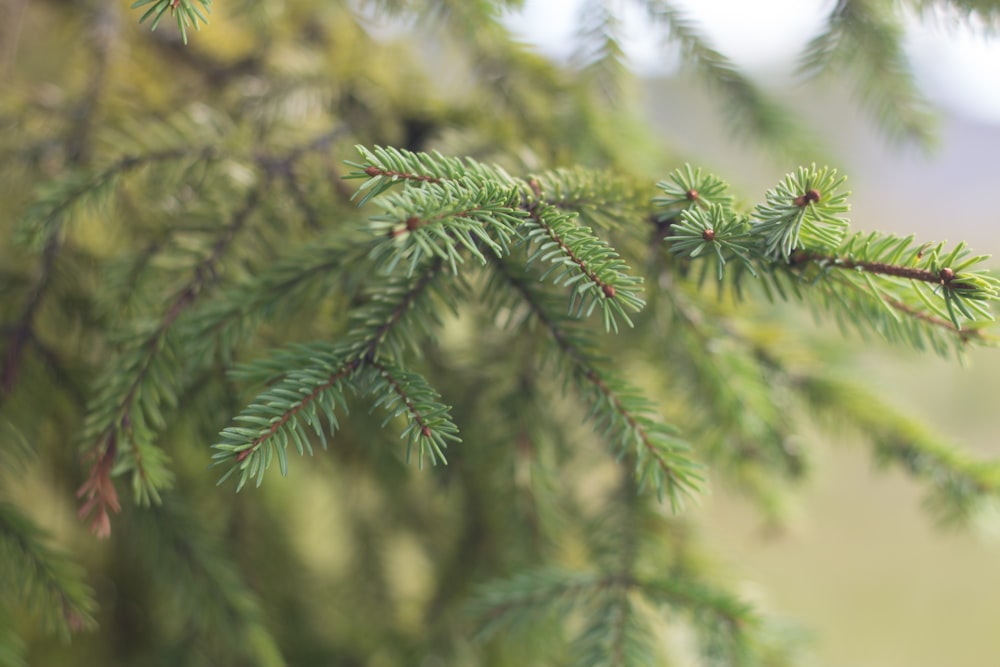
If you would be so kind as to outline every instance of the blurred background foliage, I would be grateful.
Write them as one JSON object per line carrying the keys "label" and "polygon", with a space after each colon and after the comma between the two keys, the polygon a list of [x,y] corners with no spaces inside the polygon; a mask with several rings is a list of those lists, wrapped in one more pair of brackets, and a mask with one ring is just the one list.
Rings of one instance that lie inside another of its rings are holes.
{"label": "blurred background foliage", "polygon": [[[505,333],[482,327],[475,315],[447,320],[440,342],[425,352],[439,388],[460,414],[487,415],[461,424],[476,454],[451,453],[449,468],[417,472],[393,454],[395,437],[363,419],[345,421],[336,446],[239,495],[215,486],[206,446],[249,398],[224,375],[222,359],[186,388],[161,435],[175,479],[162,504],[136,508],[124,483],[108,541],[96,541],[78,517],[74,491],[87,481],[83,416],[96,377],[125,345],[122,323],[160,317],[175,302],[170,281],[213,253],[218,221],[238,222],[240,203],[260,185],[267,196],[259,237],[239,240],[221,275],[201,275],[197,289],[217,289],[252,274],[292,244],[351,235],[360,217],[341,178],[358,142],[467,155],[521,172],[562,165],[583,165],[653,182],[689,160],[734,181],[740,198],[752,202],[799,162],[831,162],[852,176],[855,227],[970,241],[981,251],[995,246],[997,217],[989,195],[1000,173],[1000,128],[932,112],[910,75],[900,40],[899,5],[995,32],[1000,8],[992,2],[829,2],[830,30],[812,44],[806,69],[834,77],[793,88],[741,73],[669,2],[636,3],[680,48],[691,67],[669,80],[640,80],[628,76],[615,12],[596,2],[583,3],[573,62],[558,65],[512,37],[502,19],[521,2],[248,0],[212,3],[209,24],[183,38],[169,14],[152,33],[124,3],[108,0],[6,0],[0,7],[0,210],[0,333],[4,358],[0,404],[0,526],[38,535],[38,562],[52,568],[49,589],[22,590],[11,580],[16,550],[1,554],[0,665],[393,665],[524,664],[516,646],[476,643],[462,602],[482,578],[516,571],[545,555],[573,565],[602,548],[565,525],[593,517],[594,499],[612,483],[596,447],[573,448],[590,438],[565,400],[538,404],[535,392],[559,393]],[[683,565],[720,577],[773,617],[798,619],[775,633],[809,647],[801,664],[869,666],[982,665],[999,652],[1000,568],[995,567],[997,518],[982,512],[964,532],[940,532],[920,509],[921,487],[897,474],[876,476],[850,430],[837,437],[809,431],[809,477],[762,495],[751,480],[713,479],[713,492],[683,519],[669,520],[671,549],[699,541]],[[802,333],[795,342],[763,327],[753,333],[794,355],[821,359],[862,380],[888,403],[909,408],[984,457],[1000,455],[995,442],[996,358],[970,352],[970,368],[865,341],[862,355],[847,355],[821,324],[782,311],[768,315]],[[276,312],[237,355],[249,361],[278,343],[336,335],[344,325],[330,319],[348,283],[315,295],[315,311]],[[659,392],[671,417],[685,412],[665,381],[623,352],[622,365]],[[39,202],[69,200],[93,196],[63,222],[50,207],[43,224],[28,225]],[[134,155],[160,155],[164,161],[127,180]],[[119,193],[112,204],[100,196],[101,173]],[[684,424],[698,434],[712,429],[695,418]],[[913,148],[939,143],[930,159]]]}

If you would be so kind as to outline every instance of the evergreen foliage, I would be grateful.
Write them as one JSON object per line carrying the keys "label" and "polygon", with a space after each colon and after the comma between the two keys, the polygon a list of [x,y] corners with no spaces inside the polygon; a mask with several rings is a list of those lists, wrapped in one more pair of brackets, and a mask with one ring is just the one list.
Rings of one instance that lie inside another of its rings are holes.
{"label": "evergreen foliage", "polygon": [[[208,0],[139,0],[127,19],[111,1],[27,4],[5,35],[14,46],[0,66],[10,83],[0,98],[0,175],[6,237],[0,267],[0,664],[430,664],[717,665],[801,665],[796,645],[713,568],[684,509],[713,482],[739,490],[766,515],[776,515],[783,492],[809,472],[808,446],[791,444],[804,428],[858,430],[881,463],[898,466],[926,486],[929,507],[943,521],[964,524],[1000,494],[1000,464],[972,459],[822,361],[813,335],[795,331],[782,301],[800,303],[847,332],[952,356],[996,340],[991,330],[1000,282],[966,246],[849,229],[846,178],[830,167],[800,166],[750,205],[738,201],[723,178],[665,153],[618,100],[628,94],[619,16],[607,2],[583,3],[574,69],[547,62],[513,39],[500,19],[520,2],[239,2],[187,45],[213,6]],[[803,57],[803,72],[846,71],[877,121],[891,137],[927,142],[933,134],[901,48],[900,11],[872,0],[842,0]],[[735,130],[783,153],[801,151],[804,127],[713,46],[683,12],[666,0],[636,0],[696,76],[718,92]],[[992,31],[1000,19],[995,3],[903,2],[921,13],[950,12]],[[81,523],[56,521],[75,500]],[[75,38],[54,63],[55,46],[67,33]],[[49,632],[73,637],[72,644],[48,645]],[[370,29],[381,20],[413,37]]]}

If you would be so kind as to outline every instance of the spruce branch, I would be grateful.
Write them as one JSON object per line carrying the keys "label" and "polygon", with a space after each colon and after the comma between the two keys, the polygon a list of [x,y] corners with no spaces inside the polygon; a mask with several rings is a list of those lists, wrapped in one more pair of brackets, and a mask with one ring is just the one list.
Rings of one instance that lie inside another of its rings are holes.
{"label": "spruce branch", "polygon": [[815,410],[839,424],[852,424],[871,444],[875,460],[881,465],[898,467],[928,487],[925,505],[944,524],[961,524],[967,522],[986,501],[1000,499],[1000,462],[980,461],[964,454],[930,433],[924,425],[898,411],[866,388],[833,376],[821,374],[802,374],[795,379],[803,396]]}
{"label": "spruce branch", "polygon": [[441,184],[447,181],[455,181],[460,187],[471,189],[490,183],[496,186],[514,186],[518,183],[500,167],[491,167],[470,158],[446,157],[437,152],[429,153],[418,153],[398,148],[375,146],[371,149],[358,144],[356,148],[363,158],[362,162],[346,161],[354,170],[345,175],[344,179],[365,179],[356,192],[359,207],[393,187],[402,184],[412,187],[419,187],[426,184]]}
{"label": "spruce branch", "polygon": [[623,582],[615,577],[593,573],[550,567],[522,571],[507,579],[491,582],[480,587],[469,606],[470,613],[478,622],[478,636],[483,640],[502,632],[516,632],[525,630],[547,617],[564,618],[578,607],[589,604],[600,591],[609,587],[620,586]]}
{"label": "spruce branch", "polygon": [[430,386],[422,376],[385,361],[380,361],[369,364],[376,373],[372,380],[368,393],[376,397],[372,408],[383,407],[388,414],[382,425],[386,426],[390,420],[404,415],[409,423],[399,437],[407,439],[406,461],[410,460],[412,452],[416,448],[418,463],[422,467],[424,458],[428,457],[432,464],[446,463],[444,452],[449,441],[461,442],[457,427],[450,418],[450,408],[439,402],[440,394]]}
{"label": "spruce branch", "polygon": [[691,577],[673,577],[643,580],[637,583],[637,588],[651,601],[688,616],[697,635],[701,653],[710,664],[752,664],[752,637],[760,631],[760,620],[751,607],[731,594]]}
{"label": "spruce branch", "polygon": [[839,246],[846,233],[848,222],[841,216],[848,211],[847,193],[839,190],[847,178],[843,176],[838,177],[836,170],[825,168],[817,169],[815,165],[810,168],[801,167],[795,172],[787,175],[776,188],[767,192],[765,196],[765,203],[756,205],[753,215],[754,232],[762,239],[764,253],[771,258],[788,261],[794,249],[833,248]]}
{"label": "spruce branch", "polygon": [[[892,326],[885,316],[886,311],[897,322],[906,317],[917,328],[912,332],[928,331],[927,337],[944,334],[958,342],[987,341],[978,328],[995,318],[989,306],[1000,298],[1000,280],[982,270],[976,270],[989,256],[972,254],[963,242],[949,249],[943,243],[915,246],[912,236],[901,239],[892,235],[873,234],[854,234],[832,253],[796,251],[791,258],[792,265],[806,277],[810,274],[808,266],[813,263],[822,273],[813,276],[813,285],[852,302],[869,299],[878,309],[865,307],[860,315],[886,334]],[[848,296],[851,291],[865,295]]]}
{"label": "spruce branch", "polygon": [[658,211],[658,220],[677,216],[681,210],[697,207],[710,207],[714,204],[727,211],[732,208],[733,197],[728,193],[729,185],[715,175],[703,172],[701,168],[694,169],[689,163],[669,174],[668,179],[657,182],[656,187],[664,194],[653,197],[652,202],[655,207],[665,209],[662,213]]}
{"label": "spruce branch", "polygon": [[654,407],[643,394],[627,383],[609,372],[598,368],[601,358],[594,350],[590,337],[578,328],[575,318],[557,315],[550,297],[533,286],[528,275],[515,273],[515,269],[506,262],[497,260],[493,265],[499,280],[507,284],[520,301],[527,306],[531,317],[537,319],[550,334],[561,356],[569,364],[567,376],[581,389],[591,406],[590,417],[599,431],[619,457],[627,457],[634,462],[636,478],[640,487],[651,486],[660,498],[667,497],[676,512],[682,507],[684,495],[696,493],[702,481],[698,467],[691,458],[688,444],[677,437],[676,430],[656,419]]}
{"label": "spruce branch", "polygon": [[776,478],[791,480],[802,478],[807,471],[808,459],[800,449],[789,444],[793,428],[789,407],[782,398],[789,383],[786,369],[756,343],[740,334],[722,312],[701,312],[679,285],[665,291],[665,297],[669,302],[674,324],[669,330],[671,343],[663,350],[676,370],[670,386],[680,385],[672,391],[688,398],[682,410],[693,414],[700,435],[698,451],[706,462],[770,509],[777,494],[769,489],[776,486]]}
{"label": "spruce branch", "polygon": [[[534,247],[528,262],[539,260],[551,264],[543,278],[550,276],[555,284],[571,288],[569,309],[579,317],[589,316],[599,304],[606,329],[617,331],[619,319],[632,326],[626,310],[638,311],[645,304],[637,292],[642,279],[627,274],[628,268],[617,252],[588,228],[575,223],[576,213],[565,213],[553,205],[543,203],[541,184],[536,178],[519,183],[498,168],[490,168],[470,160],[459,160],[439,155],[377,148],[371,150],[358,146],[366,163],[349,163],[357,169],[348,178],[368,178],[358,189],[363,204],[399,182],[407,185],[401,192],[376,200],[388,214],[371,218],[372,230],[382,239],[373,247],[373,258],[389,257],[386,270],[391,271],[401,259],[408,259],[410,271],[425,257],[435,256],[448,261],[455,274],[462,249],[485,261],[478,245],[487,245],[496,255],[508,254],[510,241],[515,236]],[[557,173],[546,180],[561,180]]]}
{"label": "spruce branch", "polygon": [[762,144],[788,151],[807,142],[805,135],[792,116],[783,108],[773,101],[723,54],[714,48],[691,20],[669,0],[640,0],[651,23],[667,31],[667,43],[675,43],[679,48],[682,62],[693,71],[706,86],[717,89],[722,97],[728,120],[736,130],[760,140]]}
{"label": "spruce branch", "polygon": [[606,230],[619,230],[630,223],[634,216],[645,208],[645,193],[638,190],[632,180],[615,171],[600,171],[578,167],[574,168],[558,168],[531,175],[527,180],[522,207],[527,211],[537,202],[553,206],[562,211],[576,213],[583,224]]}
{"label": "spruce branch", "polygon": [[233,419],[243,425],[227,426],[220,434],[220,441],[212,446],[214,465],[230,464],[218,483],[239,472],[238,491],[252,478],[258,487],[275,457],[283,475],[287,474],[287,449],[291,442],[300,455],[311,455],[310,430],[327,447],[327,429],[332,436],[339,427],[336,412],[348,413],[346,392],[364,389],[377,396],[375,406],[384,406],[391,414],[382,427],[395,417],[406,416],[409,422],[402,435],[408,442],[408,454],[416,447],[419,462],[427,455],[433,463],[443,460],[447,441],[459,441],[458,430],[448,415],[450,409],[438,402],[439,395],[420,376],[397,365],[407,347],[416,344],[414,331],[429,331],[434,325],[435,312],[430,307],[436,291],[434,284],[444,273],[442,260],[432,260],[416,277],[392,277],[373,287],[369,301],[353,310],[348,333],[342,341],[290,347],[271,358],[242,367],[233,374],[238,379],[268,380],[270,386]]}
{"label": "spruce branch", "polygon": [[454,275],[458,273],[457,264],[462,262],[461,252],[467,251],[485,264],[480,245],[499,255],[508,254],[510,241],[518,225],[526,214],[515,207],[519,199],[519,193],[515,188],[500,186],[487,181],[473,191],[454,182],[427,183],[420,189],[413,188],[379,198],[374,202],[386,213],[369,218],[371,231],[380,240],[372,246],[371,257],[384,265],[387,272],[392,272],[398,263],[405,260],[410,274],[426,259],[437,257],[448,262]]}
{"label": "spruce branch", "polygon": [[240,663],[260,667],[285,667],[286,663],[276,636],[271,630],[257,593],[252,589],[230,556],[223,549],[220,539],[210,531],[204,516],[181,498],[173,497],[168,502],[132,516],[135,520],[127,526],[134,538],[125,541],[123,547],[131,558],[145,566],[147,576],[166,589],[165,600],[173,603],[166,609],[176,615],[184,634],[197,639],[203,652],[214,643],[221,644],[226,655],[235,656]]}
{"label": "spruce branch", "polygon": [[28,343],[35,341],[36,337],[34,331],[36,315],[49,286],[61,246],[59,236],[53,233],[49,235],[41,254],[40,270],[34,284],[30,290],[20,316],[9,332],[6,351],[0,371],[0,401],[12,392],[17,384],[23,359],[23,352]]}
{"label": "spruce branch", "polygon": [[93,615],[95,604],[93,593],[84,581],[82,569],[66,556],[50,547],[43,531],[14,505],[0,501],[0,571],[0,588],[13,592],[43,617],[45,627],[67,638],[72,633],[93,628],[96,624]]}
{"label": "spruce branch", "polygon": [[587,0],[578,8],[575,45],[572,61],[581,71],[584,76],[588,77],[607,100],[613,102],[620,97],[622,82],[627,74],[626,60],[623,44],[624,32],[619,15],[611,8],[606,0]]}
{"label": "spruce branch", "polygon": [[990,0],[906,0],[905,4],[923,19],[928,19],[951,26],[958,22],[965,27],[988,36],[995,36],[1000,30],[1000,6]]}
{"label": "spruce branch", "polygon": [[629,586],[611,586],[599,592],[596,603],[589,613],[585,626],[573,643],[572,664],[584,667],[634,667],[656,664],[661,657],[657,648],[657,639],[653,634],[644,615],[630,596]]}
{"label": "spruce branch", "polygon": [[368,239],[350,240],[340,230],[297,248],[245,280],[227,287],[207,301],[203,301],[191,315],[178,323],[182,330],[181,337],[185,340],[198,341],[215,340],[221,357],[229,358],[238,344],[244,341],[250,329],[262,320],[290,314],[310,301],[316,301],[341,284],[364,280],[366,276],[362,262],[369,250]]}
{"label": "spruce branch", "polygon": [[129,8],[136,9],[150,5],[139,20],[140,24],[151,18],[150,30],[155,31],[164,15],[168,12],[174,16],[184,44],[188,43],[187,27],[192,27],[200,31],[199,23],[208,25],[206,14],[211,13],[212,0],[136,0]]}
{"label": "spruce branch", "polygon": [[869,0],[838,0],[828,17],[826,30],[812,39],[805,49],[799,70],[812,78],[824,73],[848,71],[861,103],[868,107],[875,119],[893,140],[913,140],[923,147],[931,146],[933,138],[933,117],[914,80],[903,46],[904,27],[887,5]]}
{"label": "spruce branch", "polygon": [[16,226],[15,237],[17,241],[33,248],[39,248],[57,233],[62,233],[66,226],[73,222],[86,207],[97,209],[107,206],[112,194],[117,191],[121,178],[130,173],[152,165],[185,160],[213,160],[216,152],[211,148],[185,146],[124,156],[95,173],[82,169],[73,170],[60,178],[48,181],[37,189],[33,202],[21,216]]}
{"label": "spruce branch", "polygon": [[551,277],[553,284],[572,288],[568,310],[577,318],[589,317],[597,306],[601,307],[605,329],[617,332],[619,318],[629,326],[634,326],[625,309],[639,312],[645,304],[638,291],[643,279],[627,274],[629,268],[614,249],[593,234],[591,230],[576,223],[575,215],[562,213],[553,206],[537,205],[529,208],[529,214],[522,226],[525,240],[530,245],[529,264],[538,261],[549,263],[550,267],[540,276],[542,280]]}
{"label": "spruce branch", "polygon": [[188,310],[201,294],[217,280],[219,266],[237,235],[244,230],[260,202],[267,183],[249,190],[243,202],[220,233],[207,256],[195,267],[187,284],[178,289],[161,319],[138,327],[124,349],[99,382],[89,406],[82,436],[88,444],[88,456],[94,460],[88,480],[78,493],[89,498],[83,508],[98,510],[91,527],[106,537],[109,527],[106,509],[117,511],[118,503],[108,476],[107,464],[109,455],[115,460],[114,474],[131,473],[133,494],[137,502],[147,505],[160,502],[159,492],[173,481],[165,453],[155,445],[155,433],[165,427],[163,408],[176,406],[181,370],[179,342],[175,325],[179,317]]}
{"label": "spruce branch", "polygon": [[719,204],[711,204],[707,210],[699,207],[681,211],[680,220],[672,225],[670,231],[670,251],[679,254],[683,254],[692,259],[696,258],[703,252],[707,251],[717,267],[717,274],[720,284],[724,276],[725,267],[728,261],[738,260],[752,275],[756,275],[753,258],[754,250],[752,246],[755,240],[751,232],[751,224],[748,218],[734,215],[728,212]]}
{"label": "spruce branch", "polygon": [[[668,196],[655,198],[653,203],[681,212],[672,214],[667,242],[672,253],[703,262],[703,278],[713,265],[721,287],[727,274],[738,296],[748,275],[762,278],[758,283],[769,297],[794,298],[820,305],[842,324],[877,333],[891,342],[907,342],[919,348],[929,344],[940,353],[969,342],[988,342],[980,329],[994,318],[990,305],[1000,298],[1000,280],[978,268],[988,257],[971,254],[963,242],[949,249],[942,243],[917,246],[912,236],[905,238],[879,233],[847,235],[847,194],[839,190],[844,180],[831,169],[801,168],[788,176],[774,189],[767,192],[765,203],[757,205],[749,221],[719,204],[701,206],[688,193],[695,190],[692,174],[678,174],[671,184],[663,184]],[[739,260],[735,269],[728,268],[735,258]]]}
{"label": "spruce branch", "polygon": [[233,420],[247,426],[228,426],[220,434],[221,441],[211,446],[215,451],[212,458],[216,465],[231,463],[230,468],[218,479],[218,485],[238,471],[237,492],[252,478],[259,488],[266,471],[276,456],[282,474],[287,475],[288,466],[287,451],[290,441],[301,455],[313,455],[309,434],[310,429],[326,448],[326,429],[333,435],[339,427],[336,411],[348,412],[345,391],[352,383],[348,381],[361,364],[361,359],[346,360],[334,350],[327,350],[325,355],[312,357],[308,368],[286,372],[282,378],[262,393]]}
{"label": "spruce branch", "polygon": [[27,660],[28,649],[26,644],[17,632],[17,622],[10,609],[0,604],[0,664],[4,667],[29,667]]}

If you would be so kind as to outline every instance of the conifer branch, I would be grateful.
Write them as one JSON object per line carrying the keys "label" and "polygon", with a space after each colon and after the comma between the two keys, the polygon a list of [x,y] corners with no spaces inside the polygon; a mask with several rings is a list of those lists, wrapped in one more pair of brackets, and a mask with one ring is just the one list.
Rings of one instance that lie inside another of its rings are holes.
{"label": "conifer branch", "polygon": [[358,206],[362,206],[370,200],[397,185],[404,184],[411,187],[418,187],[428,184],[441,185],[452,180],[456,186],[472,190],[490,183],[495,186],[516,186],[517,182],[501,168],[496,166],[491,167],[470,158],[446,157],[437,152],[429,153],[418,153],[398,148],[375,146],[371,149],[358,144],[356,148],[363,158],[362,162],[346,161],[354,170],[345,175],[344,179],[366,179],[356,190],[355,198],[359,196]]}
{"label": "conifer branch", "polygon": [[765,196],[766,202],[755,207],[753,217],[754,231],[762,241],[764,254],[774,259],[789,260],[793,251],[799,249],[837,248],[846,234],[848,223],[843,216],[849,209],[846,192],[839,191],[847,177],[838,176],[836,170],[825,168],[818,169],[814,166],[810,168],[800,167],[794,174],[788,174],[776,188],[768,191]]}
{"label": "conifer branch", "polygon": [[619,15],[610,8],[605,0],[586,0],[577,11],[576,44],[572,59],[585,76],[593,80],[595,86],[609,102],[614,103],[619,96],[622,82],[627,73],[626,59],[622,41],[625,35]]}
{"label": "conifer branch", "polygon": [[781,106],[770,99],[724,55],[714,48],[692,22],[670,0],[641,0],[652,25],[663,27],[668,33],[668,40],[678,46],[684,64],[691,68],[703,83],[719,90],[724,99],[723,106],[733,127],[771,147],[787,150],[806,143],[804,134],[795,119]]}
{"label": "conifer branch", "polygon": [[630,597],[630,586],[613,585],[598,593],[596,602],[582,631],[573,644],[573,664],[589,667],[636,667],[642,665],[656,664],[659,657],[655,648],[656,641],[639,610]]}
{"label": "conifer branch", "polygon": [[22,215],[18,222],[15,234],[18,241],[32,247],[39,247],[72,222],[80,207],[88,204],[95,207],[103,205],[115,190],[121,178],[129,173],[150,165],[187,159],[198,160],[210,160],[215,158],[215,151],[211,148],[186,146],[125,156],[92,175],[82,170],[71,171],[59,180],[49,182],[37,192],[35,201]]}
{"label": "conifer branch", "polygon": [[402,328],[412,335],[414,328],[427,330],[432,326],[427,303],[434,295],[433,282],[444,273],[441,259],[427,263],[415,278],[392,278],[371,291],[369,302],[353,311],[348,335],[341,342],[292,347],[273,359],[251,364],[233,374],[239,379],[268,379],[271,385],[234,419],[248,426],[229,426],[220,433],[221,440],[212,446],[214,465],[231,464],[218,483],[239,472],[238,491],[252,478],[258,487],[275,456],[283,475],[287,473],[287,449],[290,441],[301,455],[312,454],[310,431],[327,447],[326,427],[332,435],[339,427],[336,411],[347,412],[346,390],[369,386],[369,393],[378,394],[375,405],[384,405],[392,418],[407,413],[411,423],[402,435],[408,439],[408,452],[417,447],[419,460],[428,455],[432,462],[443,461],[447,441],[459,441],[457,429],[448,416],[448,408],[437,402],[438,395],[422,378],[386,360],[403,358],[404,345],[414,343],[396,330]]}
{"label": "conifer branch", "polygon": [[749,605],[727,592],[706,584],[693,577],[673,577],[644,580],[637,583],[637,587],[650,601],[688,615],[697,634],[702,654],[709,660],[716,660],[723,664],[746,664],[751,656],[753,643],[752,637],[759,632],[761,625],[759,618]]}
{"label": "conifer branch", "polygon": [[190,281],[179,289],[160,320],[139,332],[101,381],[89,407],[83,435],[91,444],[88,456],[95,460],[87,481],[77,495],[87,494],[88,500],[82,509],[98,508],[91,527],[105,537],[110,529],[105,508],[119,511],[107,463],[110,456],[116,463],[116,473],[132,472],[132,489],[138,503],[159,503],[159,490],[171,484],[172,475],[166,465],[166,455],[154,443],[155,431],[165,426],[160,406],[173,407],[177,401],[179,351],[174,323],[217,278],[219,265],[236,236],[246,227],[259,202],[266,183],[257,188],[252,188],[212,246],[210,253],[193,269]]}
{"label": "conifer branch", "polygon": [[385,264],[385,270],[390,273],[400,261],[407,261],[409,274],[426,258],[438,257],[448,262],[454,274],[458,273],[457,264],[462,262],[461,253],[466,250],[485,264],[485,259],[478,246],[485,246],[498,255],[509,253],[509,244],[524,214],[513,207],[520,196],[513,187],[499,187],[491,183],[485,183],[474,191],[452,182],[427,184],[423,187],[381,197],[375,203],[387,213],[369,218],[372,232],[381,240],[372,247],[372,257]]}
{"label": "conifer branch", "polygon": [[[136,538],[125,541],[124,548],[148,568],[147,576],[168,589],[167,600],[173,603],[168,609],[175,614],[184,633],[197,638],[205,652],[214,644],[218,644],[225,654],[238,656],[240,663],[260,667],[284,667],[286,663],[276,638],[267,626],[258,596],[248,585],[232,560],[222,549],[218,539],[207,528],[204,518],[195,512],[181,498],[171,498],[170,502],[151,508],[146,512],[134,515],[134,522],[127,525]],[[140,554],[148,552],[153,556],[142,559]],[[194,590],[198,594],[183,594]]]}
{"label": "conifer branch", "polygon": [[563,617],[581,604],[586,604],[601,590],[624,583],[619,578],[592,573],[553,568],[542,568],[521,572],[508,579],[491,583],[480,588],[470,606],[470,612],[479,622],[478,637],[486,639],[500,632],[517,631],[529,627],[544,617]]}
{"label": "conifer branch", "polygon": [[0,371],[0,405],[7,395],[12,393],[17,383],[25,346],[34,339],[34,321],[50,281],[61,245],[59,237],[54,234],[50,234],[42,250],[38,276],[28,295],[21,314],[17,321],[9,329],[6,351]]}
{"label": "conifer branch", "polygon": [[149,5],[149,7],[139,20],[140,24],[151,18],[150,30],[155,31],[161,20],[168,12],[176,19],[176,23],[184,44],[188,43],[187,29],[190,25],[200,32],[200,24],[208,24],[206,14],[211,12],[211,0],[136,0],[129,8],[136,9]]}
{"label": "conifer branch", "polygon": [[933,140],[932,115],[914,80],[903,47],[903,27],[887,6],[868,0],[838,0],[828,19],[826,30],[811,40],[804,52],[800,68],[803,73],[814,77],[823,73],[848,71],[861,102],[870,109],[876,120],[893,140],[913,140],[927,148]]}
{"label": "conifer branch", "polygon": [[40,529],[14,505],[0,501],[0,554],[5,565],[0,570],[0,583],[5,591],[15,592],[33,609],[42,615],[46,627],[66,637],[72,633],[95,627],[94,610],[96,606],[91,589],[85,583],[82,570],[66,556],[52,549]]}
{"label": "conifer branch", "polygon": [[[702,314],[690,303],[680,286],[674,286],[665,293],[678,326],[671,329],[671,338],[677,340],[666,352],[679,371],[675,374],[681,383],[680,391],[687,398],[685,411],[700,413],[697,422],[702,428],[699,453],[707,462],[761,499],[770,496],[763,488],[774,483],[773,472],[786,479],[802,478],[809,462],[802,452],[788,443],[791,431],[788,406],[780,403],[774,389],[787,384],[785,369],[765,355],[761,349],[734,331],[721,313]],[[761,480],[761,470],[770,476]]]}
{"label": "conifer branch", "polygon": [[666,209],[665,216],[677,216],[681,210],[699,207],[707,208],[714,204],[726,211],[732,209],[733,197],[728,193],[729,185],[714,174],[704,173],[701,168],[694,169],[689,163],[671,173],[667,179],[657,182],[656,187],[663,193],[652,199],[652,203],[656,208]]}
{"label": "conifer branch", "polygon": [[831,376],[813,374],[796,376],[796,385],[813,408],[838,423],[853,424],[872,446],[875,460],[883,466],[894,465],[928,486],[926,505],[945,524],[961,524],[971,518],[987,499],[1000,499],[1000,463],[992,461],[978,461],[962,453],[930,434],[925,426],[899,412],[877,396],[855,383],[849,383]]}
{"label": "conifer branch", "polygon": [[683,504],[683,496],[697,491],[702,481],[697,466],[690,457],[688,444],[679,439],[673,429],[653,418],[653,406],[641,393],[620,379],[594,365],[600,358],[593,352],[587,336],[573,328],[572,321],[555,315],[543,294],[529,284],[526,278],[515,274],[507,263],[500,261],[493,263],[497,273],[518,295],[530,312],[550,333],[562,357],[570,363],[569,376],[576,381],[591,404],[591,416],[618,455],[634,457],[636,477],[640,487],[648,484],[654,488],[659,497],[667,497],[676,512]]}
{"label": "conifer branch", "polygon": [[183,330],[181,338],[195,342],[217,341],[219,352],[224,358],[228,358],[237,344],[244,340],[251,325],[265,318],[290,313],[309,299],[319,299],[333,288],[338,280],[364,280],[364,270],[359,264],[370,248],[367,240],[353,242],[338,231],[327,238],[320,239],[296,249],[243,282],[232,285],[222,290],[209,301],[201,303],[200,307],[181,323]]}
{"label": "conifer branch", "polygon": [[605,328],[618,332],[618,318],[633,326],[625,308],[637,312],[646,304],[637,292],[642,280],[626,273],[628,267],[611,247],[593,235],[590,229],[576,225],[575,216],[561,213],[554,207],[547,205],[534,205],[529,208],[529,214],[524,223],[524,237],[533,247],[527,260],[529,264],[538,260],[550,263],[550,268],[542,274],[541,280],[551,275],[554,284],[572,287],[569,309],[577,318],[589,316],[597,306],[601,306]]}
{"label": "conifer branch", "polygon": [[[980,326],[994,318],[989,305],[1000,298],[1000,280],[981,270],[972,270],[987,258],[970,254],[963,243],[948,250],[943,244],[915,246],[913,237],[901,238],[879,233],[847,235],[847,222],[841,215],[848,210],[845,193],[839,189],[845,179],[829,169],[801,168],[766,194],[766,203],[757,205],[750,220],[718,204],[702,206],[691,174],[679,172],[660,186],[666,195],[654,199],[654,203],[668,210],[654,217],[656,221],[672,215],[667,240],[673,253],[692,259],[708,257],[702,276],[713,263],[721,285],[727,274],[739,296],[745,276],[762,276],[760,283],[769,298],[793,296],[807,302],[814,293],[841,323],[849,323],[863,332],[870,329],[891,341],[906,341],[920,348],[927,342],[940,352],[971,341],[986,342],[987,338],[979,333]],[[725,268],[734,258],[739,260],[734,270]],[[721,192],[719,184],[705,184]]]}
{"label": "conifer branch", "polygon": [[418,462],[422,468],[424,455],[429,457],[432,464],[446,463],[444,452],[448,441],[459,442],[458,429],[450,419],[449,408],[438,401],[440,395],[420,376],[388,362],[378,361],[369,364],[378,373],[368,393],[377,396],[372,408],[382,406],[390,414],[383,423],[383,427],[393,418],[405,415],[410,423],[399,437],[408,439],[406,460],[410,460],[413,447],[418,450]]}
{"label": "conifer branch", "polygon": [[598,171],[580,168],[558,168],[532,175],[528,179],[521,208],[528,212],[535,203],[547,204],[567,213],[575,213],[584,224],[608,230],[617,230],[630,221],[638,212],[646,209],[646,194],[639,191],[631,180],[614,171]]}

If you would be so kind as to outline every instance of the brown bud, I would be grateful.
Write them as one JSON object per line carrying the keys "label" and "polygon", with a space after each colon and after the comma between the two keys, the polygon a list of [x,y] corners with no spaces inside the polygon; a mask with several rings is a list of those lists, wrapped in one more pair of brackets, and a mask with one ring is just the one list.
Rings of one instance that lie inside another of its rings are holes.
{"label": "brown bud", "polygon": [[612,286],[605,283],[602,287],[602,291],[607,298],[614,298],[616,294],[616,289]]}
{"label": "brown bud", "polygon": [[946,284],[952,281],[955,277],[955,271],[948,267],[940,269],[939,276],[942,284]]}
{"label": "brown bud", "polygon": [[710,242],[712,241],[717,237],[713,229],[710,228],[703,231],[702,237],[705,241]]}
{"label": "brown bud", "polygon": [[699,199],[699,194],[697,190],[693,189],[689,189],[686,193],[686,197],[689,201],[693,201]]}
{"label": "brown bud", "polygon": [[814,203],[820,200],[821,196],[818,190],[814,189],[810,189],[804,194],[798,197],[794,201],[795,205],[801,207],[805,206],[810,203]]}

